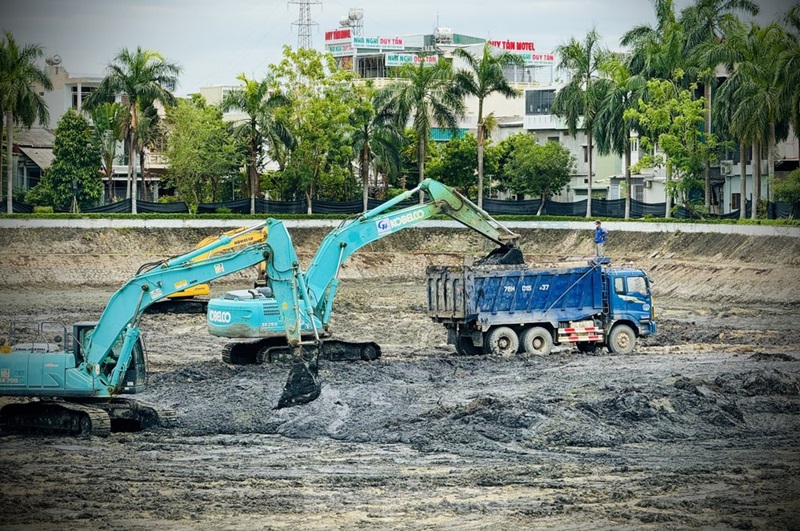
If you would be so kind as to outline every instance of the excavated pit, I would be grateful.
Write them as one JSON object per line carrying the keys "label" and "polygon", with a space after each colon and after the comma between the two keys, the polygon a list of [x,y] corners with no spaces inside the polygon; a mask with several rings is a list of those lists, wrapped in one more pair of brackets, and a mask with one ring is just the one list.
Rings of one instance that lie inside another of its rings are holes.
{"label": "excavated pit", "polygon": [[[606,248],[616,263],[631,261],[647,269],[653,279],[659,331],[628,357],[561,349],[546,358],[489,359],[483,356],[458,357],[442,329],[425,316],[424,268],[428,265],[455,265],[468,253],[480,256],[488,251],[479,237],[465,231],[413,229],[366,247],[348,262],[334,309],[334,338],[381,343],[383,357],[373,362],[320,362],[321,397],[303,406],[275,410],[288,374],[288,365],[229,366],[220,359],[228,340],[207,335],[203,314],[146,314],[141,325],[150,363],[149,389],[138,398],[172,409],[177,417],[174,428],[96,438],[0,436],[0,510],[2,527],[48,529],[175,529],[198,528],[410,529],[573,528],[632,529],[796,529],[800,510],[800,345],[796,330],[800,317],[800,238],[660,233],[613,233]],[[190,248],[210,230],[37,230],[0,232],[3,257],[0,321],[29,319],[72,321],[97,319],[110,295],[143,263]],[[522,231],[522,249],[528,262],[555,263],[592,254],[591,235],[573,231]],[[326,230],[291,231],[305,266]],[[214,295],[250,284],[251,271],[212,286]]]}

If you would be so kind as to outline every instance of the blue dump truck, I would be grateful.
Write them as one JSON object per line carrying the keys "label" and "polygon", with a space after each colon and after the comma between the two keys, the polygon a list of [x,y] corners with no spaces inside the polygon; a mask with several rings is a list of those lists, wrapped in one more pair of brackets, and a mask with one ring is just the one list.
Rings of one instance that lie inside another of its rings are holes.
{"label": "blue dump truck", "polygon": [[432,266],[427,269],[428,315],[448,329],[448,344],[454,344],[458,353],[464,355],[480,354],[513,355],[519,352],[534,355],[548,355],[555,345],[574,343],[581,352],[590,352],[605,346],[614,354],[629,354],[635,349],[637,338],[656,333],[656,324],[648,275],[641,269],[612,267],[608,258],[590,260],[586,266],[555,268],[533,268],[517,265]]}

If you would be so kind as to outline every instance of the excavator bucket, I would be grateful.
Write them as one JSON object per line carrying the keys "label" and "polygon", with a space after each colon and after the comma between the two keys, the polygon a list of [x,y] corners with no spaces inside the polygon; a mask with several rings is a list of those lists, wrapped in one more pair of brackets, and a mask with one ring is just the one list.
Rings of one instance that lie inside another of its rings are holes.
{"label": "excavator bucket", "polygon": [[321,389],[321,381],[318,375],[318,369],[317,360],[313,358],[312,362],[300,361],[294,363],[291,369],[281,397],[278,402],[277,409],[310,403],[320,395]]}
{"label": "excavator bucket", "polygon": [[476,261],[474,265],[520,265],[525,263],[524,258],[520,249],[512,245],[506,244],[493,249],[487,256]]}

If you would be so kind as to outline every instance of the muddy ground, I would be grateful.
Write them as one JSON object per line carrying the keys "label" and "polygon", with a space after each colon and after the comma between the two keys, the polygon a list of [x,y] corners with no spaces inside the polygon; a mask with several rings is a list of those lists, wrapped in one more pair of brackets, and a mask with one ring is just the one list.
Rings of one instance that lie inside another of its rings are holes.
{"label": "muddy ground", "polygon": [[[273,410],[288,372],[284,365],[232,366],[222,363],[220,353],[227,340],[208,336],[203,315],[146,315],[142,324],[151,370],[148,390],[140,398],[173,408],[179,418],[176,428],[138,433],[113,433],[108,439],[7,435],[0,437],[0,527],[12,529],[456,529],[800,529],[800,358],[797,242],[779,237],[770,244],[725,236],[729,245],[717,248],[714,238],[688,246],[661,235],[619,238],[617,253],[646,267],[655,281],[659,334],[642,342],[634,355],[584,354],[564,348],[545,358],[494,359],[456,356],[441,327],[426,318],[424,289],[413,262],[455,260],[450,240],[411,259],[403,247],[370,249],[345,273],[332,325],[339,338],[380,341],[384,351],[381,361],[327,364],[320,369],[324,384],[320,399],[303,407]],[[5,274],[0,319],[53,319],[68,322],[97,318],[116,285],[101,280],[81,288],[67,281],[44,288],[25,281],[25,273]],[[106,259],[110,269],[129,267],[123,258],[93,258],[92,272]],[[238,281],[214,284],[215,294],[243,285]],[[577,255],[591,244],[572,236]],[[73,269],[63,269],[65,280],[81,276]],[[398,271],[382,280],[375,269]],[[538,254],[534,244],[526,245],[526,256]],[[405,275],[396,264],[409,262]]]}

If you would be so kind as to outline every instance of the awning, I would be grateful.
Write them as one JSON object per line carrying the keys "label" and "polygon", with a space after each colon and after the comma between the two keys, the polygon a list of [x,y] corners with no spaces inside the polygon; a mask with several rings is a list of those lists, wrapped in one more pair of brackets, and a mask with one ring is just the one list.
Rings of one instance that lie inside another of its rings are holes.
{"label": "awning", "polygon": [[54,159],[53,148],[39,148],[18,146],[19,150],[25,154],[29,158],[42,170],[44,170],[50,167]]}

